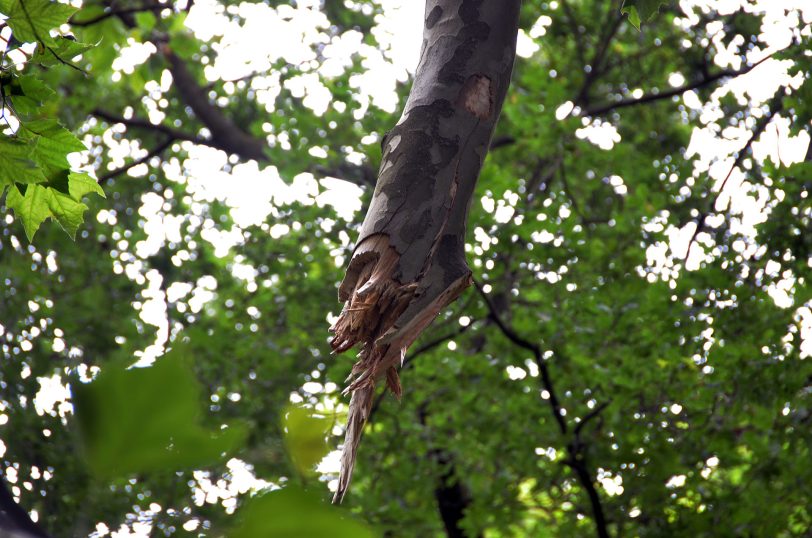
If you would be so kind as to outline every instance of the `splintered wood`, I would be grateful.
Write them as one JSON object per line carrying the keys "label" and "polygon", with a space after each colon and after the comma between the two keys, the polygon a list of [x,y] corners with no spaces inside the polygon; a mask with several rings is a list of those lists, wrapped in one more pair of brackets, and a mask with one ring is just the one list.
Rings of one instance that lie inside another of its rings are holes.
{"label": "splintered wood", "polygon": [[367,386],[372,386],[377,378],[386,373],[388,387],[400,398],[401,392],[396,366],[402,359],[406,349],[393,349],[392,345],[381,344],[378,340],[394,327],[395,322],[407,307],[416,288],[416,284],[400,285],[392,276],[400,256],[390,245],[386,236],[378,234],[368,238],[358,246],[345,279],[339,291],[339,299],[345,301],[345,306],[337,321],[330,329],[335,335],[330,344],[334,353],[341,353],[360,343],[364,344],[348,380],[352,379],[350,385],[344,390],[345,394]]}
{"label": "splintered wood", "polygon": [[339,484],[332,502],[340,503],[348,487],[354,466],[356,452],[371,406],[376,380],[385,375],[388,388],[400,399],[401,389],[396,367],[402,360],[406,350],[378,341],[389,331],[408,305],[416,288],[416,284],[401,285],[392,276],[400,256],[389,244],[387,236],[378,234],[367,238],[357,247],[346,276],[339,290],[339,299],[345,301],[345,306],[338,319],[330,329],[335,335],[330,344],[334,353],[340,353],[348,350],[357,344],[363,345],[348,380],[349,384],[343,393],[352,393],[344,445],[342,453]]}
{"label": "splintered wood", "polygon": [[[357,449],[372,405],[376,381],[385,378],[387,386],[399,399],[402,393],[398,373],[408,348],[444,307],[456,298],[471,282],[470,271],[464,274],[406,320],[400,320],[401,316],[420,293],[418,282],[402,284],[394,277],[400,257],[384,233],[367,236],[357,247],[339,291],[339,299],[345,301],[345,306],[331,330],[335,335],[331,342],[334,354],[344,352],[359,344],[361,348],[344,392],[351,395],[345,439],[342,451],[339,483],[332,502],[340,503],[348,488],[355,462]],[[401,328],[396,325],[399,320],[404,323]]]}

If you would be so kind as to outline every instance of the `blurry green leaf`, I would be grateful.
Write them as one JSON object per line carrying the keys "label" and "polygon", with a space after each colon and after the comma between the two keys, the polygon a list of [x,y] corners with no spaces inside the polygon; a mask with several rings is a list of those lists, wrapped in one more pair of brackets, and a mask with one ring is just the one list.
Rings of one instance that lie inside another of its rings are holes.
{"label": "blurry green leaf", "polygon": [[273,491],[252,499],[238,514],[239,522],[237,528],[227,534],[228,538],[365,538],[374,536],[371,530],[363,524],[350,518],[344,511],[328,504],[321,499],[303,490],[291,486],[280,490]]}
{"label": "blurry green leaf", "polygon": [[140,11],[135,14],[135,19],[138,26],[142,31],[146,32],[150,32],[155,26],[156,22],[156,18],[154,14],[150,11]]}
{"label": "blurry green leaf", "polygon": [[303,473],[312,473],[314,468],[329,451],[329,446],[327,442],[327,437],[332,421],[325,417],[313,414],[313,411],[302,407],[290,407],[283,416],[283,424],[286,431],[285,439],[288,452],[296,467]]}
{"label": "blurry green leaf", "polygon": [[621,13],[628,15],[630,23],[640,31],[641,23],[650,21],[657,13],[661,5],[669,4],[669,0],[624,0],[621,9]]}
{"label": "blurry green leaf", "polygon": [[200,424],[201,412],[205,407],[200,395],[200,386],[190,368],[177,351],[160,358],[152,367],[125,369],[119,366],[107,366],[91,384],[74,386],[76,413],[87,454],[87,463],[97,476],[105,478],[119,477],[138,472],[165,471],[207,465],[217,462],[243,444],[246,436],[246,428],[233,426],[217,431],[208,430]]}

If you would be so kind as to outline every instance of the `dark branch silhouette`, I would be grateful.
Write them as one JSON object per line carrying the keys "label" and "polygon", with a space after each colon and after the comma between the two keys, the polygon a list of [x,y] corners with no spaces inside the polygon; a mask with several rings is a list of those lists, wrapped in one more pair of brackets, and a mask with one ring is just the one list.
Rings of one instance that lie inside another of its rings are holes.
{"label": "dark branch silhouette", "polygon": [[33,521],[29,515],[14,499],[6,484],[4,479],[0,479],[0,536],[11,538],[51,538],[37,523]]}
{"label": "dark branch silhouette", "polygon": [[159,12],[165,9],[172,9],[172,3],[155,2],[132,7],[121,8],[113,7],[108,7],[105,12],[85,20],[77,20],[73,17],[69,22],[72,26],[81,27],[91,26],[111,17],[117,17],[126,16],[141,12],[152,11]]}
{"label": "dark branch silhouette", "polygon": [[138,165],[146,163],[153,158],[160,155],[177,140],[169,136],[166,140],[151,150],[144,156],[114,170],[107,172],[98,178],[98,182],[101,183],[109,180],[121,174]]}
{"label": "dark branch silhouette", "polygon": [[707,219],[713,211],[717,201],[724,191],[728,181],[736,168],[740,166],[745,156],[750,150],[753,144],[765,130],[774,117],[782,108],[782,96],[784,92],[784,87],[780,87],[771,101],[769,105],[769,112],[760,118],[757,122],[749,138],[744,146],[738,151],[733,163],[721,184],[719,190],[715,197],[711,198],[708,207],[698,215],[694,222],[696,223],[696,227],[689,240],[684,259],[686,262],[689,257],[691,249],[699,233],[705,230]]}
{"label": "dark branch silhouette", "polygon": [[197,118],[211,132],[211,139],[209,144],[230,154],[234,154],[248,160],[269,161],[266,152],[269,146],[264,138],[254,136],[244,131],[225,114],[222,109],[210,102],[209,97],[204,87],[200,85],[194,76],[189,70],[184,60],[174,54],[168,45],[162,44],[159,48],[168,62],[175,88],[182,99],[192,110]]}
{"label": "dark branch silhouette", "polygon": [[126,118],[101,109],[94,109],[91,114],[111,124],[121,123],[129,128],[140,129],[160,133],[175,140],[188,141],[201,145],[216,147],[210,140],[188,133],[184,131],[160,124],[154,124],[145,119],[133,118]]}
{"label": "dark branch silhouette", "polygon": [[620,108],[635,106],[671,98],[689,91],[707,86],[719,80],[727,78],[734,78],[748,73],[773,56],[769,55],[755,63],[738,70],[723,70],[703,78],[695,82],[665,91],[646,94],[639,98],[625,99],[612,103],[587,108],[582,114],[588,116],[599,116]]}
{"label": "dark branch silhouette", "polygon": [[[609,404],[601,404],[590,413],[575,427],[574,438],[567,445],[568,458],[563,462],[574,471],[580,484],[586,492],[589,499],[593,518],[595,523],[596,533],[599,538],[609,538],[609,534],[602,504],[586,462],[586,445],[581,441],[580,433],[585,423],[599,414]],[[475,280],[474,285],[482,298],[489,312],[489,317],[496,325],[507,339],[516,345],[532,353],[541,375],[542,385],[549,395],[548,401],[550,405],[562,436],[566,436],[569,429],[561,409],[546,362],[543,357],[540,346],[531,342],[520,335],[501,318],[497,310],[479,283]]]}

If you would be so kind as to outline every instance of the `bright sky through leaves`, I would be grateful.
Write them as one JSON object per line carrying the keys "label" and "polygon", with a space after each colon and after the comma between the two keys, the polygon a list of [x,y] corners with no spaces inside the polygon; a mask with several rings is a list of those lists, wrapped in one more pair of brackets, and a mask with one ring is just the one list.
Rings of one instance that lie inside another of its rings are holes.
{"label": "bright sky through leaves", "polygon": [[[151,365],[185,330],[182,320],[222,308],[217,298],[231,292],[213,270],[193,278],[156,268],[160,261],[172,270],[197,259],[198,247],[183,248],[190,225],[202,230],[199,236],[215,254],[204,262],[230,273],[250,294],[293,281],[294,274],[262,275],[251,254],[258,233],[282,245],[299,240],[307,217],[289,218],[290,207],[330,209],[332,216],[319,221],[317,229],[338,234],[333,257],[337,276],[355,237],[344,229],[361,218],[363,190],[356,184],[299,170],[293,175],[280,160],[271,164],[230,158],[222,151],[184,141],[185,158],[168,158],[162,165],[166,189],[144,189],[134,210],[143,237],[108,236],[105,240],[114,273],[125,276],[141,293],[119,300],[139,312],[133,322],[152,340],[132,358],[138,366]],[[791,76],[793,61],[772,56],[791,45],[793,29],[812,22],[812,4],[806,0],[715,1],[685,0],[676,3],[675,27],[699,25],[703,6],[713,6],[721,17],[742,9],[764,15],[757,44],[742,63],[739,40],[725,37],[721,21],[707,23],[715,51],[712,68],[736,70],[758,63],[754,70],[720,83],[707,100],[701,91],[686,91],[668,105],[683,106],[691,129],[685,154],[673,157],[692,160],[688,174],[663,179],[683,187],[685,200],[694,196],[693,186],[705,183],[716,198],[716,213],[690,243],[698,223],[664,209],[640,227],[663,238],[647,247],[633,274],[656,290],[662,285],[678,293],[679,280],[713,261],[736,255],[748,260],[766,255],[756,234],[775,206],[774,185],[754,183],[743,171],[760,165],[784,169],[804,160],[811,140],[807,132],[794,130],[786,112],[776,113],[752,147],[752,159],[729,172],[778,87],[801,88],[803,75]],[[361,102],[355,119],[378,110],[395,113],[401,106],[395,89],[407,81],[418,61],[424,3],[411,0],[387,0],[373,31],[381,48],[367,44],[362,33],[352,30],[331,37],[317,1],[299,1],[296,8],[240,3],[225,8],[214,0],[196,0],[183,24],[203,42],[216,36],[214,61],[203,55],[203,74],[209,83],[225,80],[224,93],[231,97],[247,86],[268,117],[261,134],[276,147],[293,148],[290,134],[275,127],[276,97],[285,89],[320,119],[343,104],[319,76],[339,77],[358,53],[364,71],[350,77],[348,90]],[[30,237],[44,219],[43,227],[60,226],[83,242],[81,216],[110,231],[124,215],[112,209],[114,201],[85,196],[95,191],[80,173],[72,171],[69,196],[57,199],[55,193],[34,184],[24,195],[13,186],[5,201],[14,210],[28,203],[27,218],[6,216],[6,225],[19,227],[21,236],[2,240],[14,249],[25,252],[25,232]],[[797,319],[798,332],[777,336],[798,347],[801,358],[812,358],[812,312],[799,279],[810,274],[788,268],[788,260],[778,257],[767,262],[761,277],[774,303]],[[550,221],[570,222],[579,217],[578,208],[563,203],[553,218],[540,213],[531,239],[540,259],[539,267],[522,267],[551,289],[575,290],[578,265],[568,260],[546,265],[566,240]],[[78,135],[84,145],[103,149],[104,155],[77,150],[64,166],[100,176],[148,153],[119,123],[110,127],[97,141],[89,129],[100,125],[95,118]],[[227,464],[229,480],[208,471],[196,471],[192,488],[195,506],[219,504],[233,513],[240,495],[278,485],[259,478],[252,464],[234,457]],[[612,116],[589,117],[575,104],[573,95],[561,94],[547,112],[604,156],[633,143]],[[19,378],[35,380],[40,389],[33,403],[37,415],[65,421],[73,411],[66,373],[33,367],[21,370]],[[316,368],[289,399],[321,418],[340,416],[347,410],[336,380]],[[504,230],[522,225],[518,210],[526,196],[515,187],[492,192],[485,184],[473,204]],[[154,123],[170,122],[164,102],[173,88],[172,76],[165,70],[153,80],[142,80],[141,111],[131,108],[123,114],[143,117]],[[160,53],[154,45],[131,38],[112,61],[111,82],[128,81]],[[693,477],[683,466],[664,477],[662,487],[683,492],[698,477],[724,476],[731,458],[710,451]],[[519,33],[518,55],[529,61],[548,54],[552,17],[544,13]],[[483,224],[468,230],[468,251],[480,275],[496,270],[486,254],[509,246]],[[42,295],[31,299],[32,330],[19,337],[22,353],[32,352],[45,329],[49,297]],[[100,536],[148,536],[155,531],[150,520],[163,509],[160,505],[143,511],[120,530],[97,527]],[[616,498],[632,487],[625,471],[600,468],[595,473],[603,495]],[[91,351],[75,348],[59,326],[47,345],[79,364],[96,360]],[[518,386],[540,376],[537,363],[517,356],[501,375]],[[606,176],[607,191],[622,201],[639,194],[630,178],[619,171]],[[57,251],[32,252],[28,264],[40,263],[56,277],[65,261]],[[686,347],[699,340],[707,351],[721,344],[711,316],[700,333],[688,336]],[[462,368],[454,358],[468,349],[452,338],[439,347],[452,351],[442,365],[459,376]],[[324,162],[332,149],[330,137],[309,139],[312,162]],[[748,122],[724,122],[721,101],[748,107]],[[337,452],[331,452],[317,465],[318,480],[329,483],[337,471]],[[561,462],[562,448],[548,438],[534,450],[545,462]],[[131,167],[119,182],[149,182],[154,163]],[[698,412],[687,401],[667,402],[661,415],[672,418]],[[321,439],[301,436],[300,443],[314,446],[299,465],[309,469],[322,450]],[[714,232],[725,224],[737,238],[726,252],[717,244]],[[248,305],[236,305],[246,318],[228,324],[256,322],[268,314]],[[279,60],[304,66],[301,73],[281,79],[275,69]],[[326,327],[341,306],[336,302],[316,305]],[[683,360],[711,372],[723,362],[708,364],[699,357],[665,357],[664,361]],[[211,406],[240,401],[240,392],[212,393]],[[177,186],[188,196],[188,215],[173,213]],[[636,80],[628,90],[633,99],[648,95],[648,80]],[[690,83],[676,68],[660,91]],[[535,487],[525,482],[517,495],[529,504],[538,500]],[[0,183],[4,171],[28,165],[25,158],[0,162]],[[346,149],[347,161],[360,164],[365,157],[358,147]],[[671,43],[661,45],[684,51],[710,43]],[[295,247],[302,260],[314,254],[304,241]],[[380,143],[377,133],[362,141],[371,153]],[[721,318],[732,298],[716,296]],[[563,4],[549,2],[552,15],[563,17]],[[223,226],[209,208],[224,208]],[[83,370],[83,381],[99,373],[96,367]],[[538,322],[553,323],[547,312],[538,312]],[[633,520],[644,512],[635,507],[626,515]],[[185,530],[194,531],[200,520],[189,520]],[[270,350],[265,360],[277,360],[278,349]],[[482,322],[466,316],[461,327]],[[25,55],[18,51],[12,59],[24,63]],[[599,313],[603,304],[584,304]],[[324,340],[326,334],[297,336]],[[785,416],[798,410],[787,403]],[[320,59],[311,46],[322,45]],[[540,398],[548,402],[550,394],[541,390]],[[481,399],[465,403],[473,410]],[[221,357],[227,365],[230,348]],[[0,413],[0,425],[10,418]],[[7,127],[18,129],[11,117]],[[641,33],[651,32],[643,22]]]}

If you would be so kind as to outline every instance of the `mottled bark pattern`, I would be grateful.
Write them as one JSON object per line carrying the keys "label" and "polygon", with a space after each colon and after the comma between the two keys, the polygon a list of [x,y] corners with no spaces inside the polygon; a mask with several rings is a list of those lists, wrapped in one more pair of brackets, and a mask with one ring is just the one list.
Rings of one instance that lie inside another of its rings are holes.
{"label": "mottled bark pattern", "polygon": [[465,260],[464,247],[466,219],[474,189],[509,84],[515,52],[520,0],[427,0],[422,52],[411,91],[399,123],[384,137],[382,162],[374,195],[338,297],[346,304],[333,329],[335,336],[332,345],[337,353],[361,343],[361,350],[347,390],[353,393],[338,490],[334,501],[340,501],[349,483],[356,449],[366,417],[370,395],[376,381],[385,377],[389,387],[399,395],[397,370],[408,347],[441,310],[470,284],[471,272]]}

